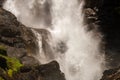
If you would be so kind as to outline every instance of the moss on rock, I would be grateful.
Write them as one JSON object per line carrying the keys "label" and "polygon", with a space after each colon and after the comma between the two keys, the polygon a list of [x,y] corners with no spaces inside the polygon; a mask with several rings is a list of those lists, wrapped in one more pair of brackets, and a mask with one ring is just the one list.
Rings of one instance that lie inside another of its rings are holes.
{"label": "moss on rock", "polygon": [[6,52],[5,48],[1,46],[0,47],[0,58],[2,61],[0,62],[5,64],[5,65],[4,67],[1,63],[0,67],[5,70],[5,73],[9,75],[11,78],[13,74],[13,73],[17,73],[23,65],[22,65],[18,59],[16,58],[12,58],[5,55],[4,54],[3,52],[2,52],[2,55],[1,52],[2,51],[4,51],[5,52]]}
{"label": "moss on rock", "polygon": [[0,80],[4,80],[1,76],[0,79]]}
{"label": "moss on rock", "polygon": [[1,45],[0,46],[0,54],[7,56],[7,52],[5,47]]}

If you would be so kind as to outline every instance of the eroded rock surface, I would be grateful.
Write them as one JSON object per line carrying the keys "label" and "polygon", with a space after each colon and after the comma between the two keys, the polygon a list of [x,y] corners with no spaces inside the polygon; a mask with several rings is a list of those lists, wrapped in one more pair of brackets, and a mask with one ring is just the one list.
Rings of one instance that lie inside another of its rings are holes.
{"label": "eroded rock surface", "polygon": [[[2,53],[1,49],[0,51],[0,55],[3,55],[11,57],[15,57],[21,61],[21,62],[24,66],[16,73],[11,77],[9,75],[5,74],[4,75],[4,70],[6,70],[7,68],[6,60],[2,57],[0,57],[0,59],[3,63],[0,64],[0,79],[9,80],[65,80],[64,74],[60,71],[59,64],[55,61],[49,63],[44,65],[39,65],[38,59],[37,61],[36,58],[33,57],[33,55],[37,54],[38,46],[37,47],[38,43],[36,41],[36,37],[34,33],[33,34],[32,29],[25,26],[19,22],[17,20],[15,16],[9,12],[0,7],[0,45],[5,47],[7,51],[4,52],[6,53]],[[42,46],[44,52],[51,52],[50,50],[48,51],[47,48],[49,48],[48,43],[48,36],[49,32],[47,30],[41,29],[39,30],[35,30],[40,34],[42,38],[41,42],[43,43]],[[1,64],[5,63],[4,64],[4,65]],[[5,66],[5,69],[4,68]]]}
{"label": "eroded rock surface", "polygon": [[[37,61],[33,56],[34,55],[39,54],[37,53],[39,48],[38,43],[36,40],[37,40],[37,38],[33,32],[32,29],[25,26],[19,22],[17,20],[15,16],[9,12],[5,10],[2,8],[0,8],[0,45],[4,45],[7,49],[8,56],[12,57],[16,57],[21,60],[24,64],[29,65],[27,64],[31,65],[36,64],[38,63],[38,59]],[[34,29],[35,30],[39,33],[42,38],[41,43],[42,43],[41,46],[42,46],[41,49],[43,49],[44,53],[46,53],[46,55],[52,53],[52,51],[51,50],[48,42],[49,42],[48,37],[50,34],[47,30],[41,29],[38,30]]]}
{"label": "eroded rock surface", "polygon": [[120,80],[120,66],[119,68],[111,69],[105,71],[103,76],[101,80]]}

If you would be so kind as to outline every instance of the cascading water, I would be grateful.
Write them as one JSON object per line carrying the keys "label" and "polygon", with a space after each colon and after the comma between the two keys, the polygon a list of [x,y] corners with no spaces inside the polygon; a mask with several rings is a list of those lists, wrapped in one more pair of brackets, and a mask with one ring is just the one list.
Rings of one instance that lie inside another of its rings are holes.
{"label": "cascading water", "polygon": [[[100,50],[101,43],[101,39],[100,35],[96,35],[99,34],[94,32],[95,31],[91,31],[87,32],[85,28],[86,28],[86,25],[84,25],[84,16],[82,12],[82,10],[84,2],[81,0],[80,4],[78,1],[79,0],[30,0],[17,0],[11,1],[13,0],[7,0],[4,7],[8,10],[12,11],[24,24],[36,27],[36,24],[38,29],[44,21],[45,24],[45,19],[43,17],[39,16],[36,18],[34,15],[31,9],[32,8],[33,10],[34,1],[42,2],[42,4],[40,5],[36,4],[36,6],[44,8],[43,7],[45,2],[51,1],[52,5],[50,11],[52,23],[50,28],[43,24],[42,26],[46,26],[45,27],[41,27],[50,31],[52,35],[54,46],[51,45],[51,47],[56,47],[61,45],[56,45],[60,42],[64,42],[66,44],[67,48],[66,52],[63,53],[63,54],[59,52],[54,54],[55,58],[54,59],[58,61],[60,65],[61,69],[65,74],[66,80],[100,80],[101,77],[104,69],[104,57]],[[40,23],[40,24],[37,24],[33,21],[35,20],[38,20],[37,22],[39,23],[39,19],[38,18],[41,18]],[[6,5],[9,5],[11,2],[12,6],[11,9]],[[18,3],[24,7],[18,7],[16,3]],[[27,13],[27,15],[22,14],[23,12]],[[26,21],[27,19],[27,23]]]}
{"label": "cascading water", "polygon": [[103,68],[102,67],[104,60],[102,56],[100,56],[100,45],[101,41],[100,37],[94,35],[98,33],[91,32],[87,32],[85,29],[84,20],[82,12],[83,2],[80,3],[80,6],[77,0],[51,0],[53,1],[52,10],[53,27],[54,29],[52,32],[52,34],[56,40],[66,41],[66,42],[68,49],[66,53],[64,55],[64,59],[59,59],[58,62],[60,61],[60,64],[63,64],[62,69],[65,69],[63,70],[62,70],[65,74],[67,80],[99,80],[102,75]]}

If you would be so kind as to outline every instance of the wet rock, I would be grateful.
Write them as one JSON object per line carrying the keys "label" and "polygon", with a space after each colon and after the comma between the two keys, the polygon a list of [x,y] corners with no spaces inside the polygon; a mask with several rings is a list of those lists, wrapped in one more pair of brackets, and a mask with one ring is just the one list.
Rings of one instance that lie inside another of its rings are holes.
{"label": "wet rock", "polygon": [[6,0],[0,0],[0,7],[4,6],[3,5],[3,2]]}
{"label": "wet rock", "polygon": [[5,69],[3,70],[7,69],[7,64],[6,59],[0,56],[0,68]]}
{"label": "wet rock", "polygon": [[85,17],[87,21],[88,24],[93,23],[95,23],[98,19],[97,14],[97,10],[90,8],[86,8],[85,10],[84,8]]}
{"label": "wet rock", "polygon": [[2,55],[7,56],[7,52],[3,46],[0,46],[0,55]]}
{"label": "wet rock", "polygon": [[[35,37],[32,32],[31,29],[26,27],[19,22],[17,20],[15,16],[11,13],[1,8],[0,9],[0,45],[4,45],[5,46],[7,50],[6,52],[8,52],[5,54],[11,57],[15,57],[21,60],[22,61],[25,59],[21,57],[24,57],[24,55],[27,56],[30,54],[34,54],[36,53],[36,49],[35,48],[36,44]],[[31,63],[30,61],[31,66],[32,65],[34,65],[34,62]],[[38,60],[34,59],[36,65],[36,61]],[[33,48],[31,50],[31,47],[35,47]]]}
{"label": "wet rock", "polygon": [[28,56],[24,55],[20,60],[21,61],[23,65],[27,66],[31,66],[36,65],[39,63],[34,57],[30,56]]}
{"label": "wet rock", "polygon": [[[0,9],[0,45],[1,45],[5,46],[7,50],[5,55],[8,55],[10,57],[14,57],[20,60],[21,62],[24,66],[17,72],[12,74],[14,75],[11,77],[7,74],[5,74],[1,71],[3,71],[0,67],[0,77],[1,77],[5,80],[65,80],[64,74],[60,71],[59,64],[55,61],[49,63],[44,65],[39,65],[39,63],[37,59],[33,57],[33,56],[37,54],[39,47],[38,49],[38,44],[36,35],[33,33],[32,29],[25,26],[19,22],[17,20],[15,16],[9,12],[1,8]],[[42,46],[41,48],[46,55],[52,53],[49,43],[50,34],[49,31],[42,29],[36,30],[38,29],[33,29],[35,30],[39,33],[42,38],[41,42],[42,42],[41,46]],[[5,68],[6,64],[6,61],[2,58],[0,57],[0,65],[3,68]],[[52,58],[51,55],[50,57]]]}
{"label": "wet rock", "polygon": [[120,80],[120,66],[119,68],[111,69],[105,71],[101,80]]}
{"label": "wet rock", "polygon": [[87,8],[91,8],[98,7],[98,8],[102,6],[104,1],[105,0],[85,0],[85,4],[86,2],[85,7]]}
{"label": "wet rock", "polygon": [[60,71],[59,66],[59,64],[55,61],[49,63],[48,64],[40,65],[33,66],[31,67],[27,66],[25,67],[24,65],[23,69],[22,67],[19,73],[14,75],[13,78],[13,80],[17,80],[15,79],[20,80],[65,80],[64,74]]}

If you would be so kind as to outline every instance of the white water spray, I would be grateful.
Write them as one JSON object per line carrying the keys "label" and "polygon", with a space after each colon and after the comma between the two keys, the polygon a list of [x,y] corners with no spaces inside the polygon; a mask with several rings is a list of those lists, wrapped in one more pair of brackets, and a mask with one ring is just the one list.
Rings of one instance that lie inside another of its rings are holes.
{"label": "white water spray", "polygon": [[83,2],[80,3],[80,6],[77,0],[52,0],[53,2],[52,9],[52,13],[53,25],[54,29],[52,33],[52,35],[56,38],[58,38],[55,40],[59,40],[66,41],[68,48],[68,49],[64,56],[64,59],[59,59],[57,60],[61,63],[59,64],[63,64],[62,68],[67,80],[98,80],[101,78],[103,70],[103,67],[102,67],[104,60],[103,56],[100,55],[100,45],[101,41],[100,37],[94,35],[98,33],[91,32],[87,32],[85,29],[84,21],[82,12]]}
{"label": "white water spray", "polygon": [[[64,54],[58,53],[55,54],[55,59],[59,62],[61,69],[65,74],[66,79],[69,80],[100,80],[101,77],[104,69],[103,67],[104,65],[104,57],[101,53],[100,50],[101,39],[100,35],[96,35],[99,34],[94,32],[95,31],[91,31],[87,32],[86,29],[85,31],[86,25],[84,25],[84,16],[82,12],[83,4],[83,0],[79,5],[78,0],[51,0],[52,2],[51,12],[52,24],[52,29],[47,27],[47,28],[51,33],[53,37],[54,44],[52,45],[60,46],[56,44],[61,41],[66,43],[67,49],[67,50]],[[27,15],[21,14],[21,13],[25,12],[32,13],[30,9],[30,7],[25,8],[25,10],[23,6],[21,9],[23,8],[24,10],[20,12],[18,9],[18,6],[15,6],[15,3],[11,3],[14,5],[11,9],[15,11],[12,11],[16,16],[18,13],[20,18],[21,16],[22,18],[21,22],[29,24],[29,18],[30,20],[30,26],[34,26],[38,28],[42,25],[40,25],[35,23],[34,20],[32,23],[32,19],[35,19],[37,18],[33,16],[32,18],[26,17]],[[20,5],[24,6],[30,3],[31,3],[33,3],[29,5],[32,6],[34,2],[26,0],[21,0],[25,2],[22,2],[20,4],[20,0],[15,0],[17,3],[18,1]],[[11,11],[9,8],[7,8],[7,1],[6,4],[6,6],[4,7]],[[14,1],[10,0],[8,0],[9,3]],[[40,19],[40,23],[44,23],[41,21]],[[26,22],[24,21],[28,20],[28,22]],[[42,2],[46,1],[48,0],[45,0]],[[30,17],[32,14],[29,15]],[[40,1],[38,0],[37,0],[35,1]],[[26,3],[26,2],[30,2],[28,3]],[[47,26],[43,27],[46,28],[46,27]],[[42,19],[44,20],[43,17]],[[42,26],[44,26],[43,24]]]}

